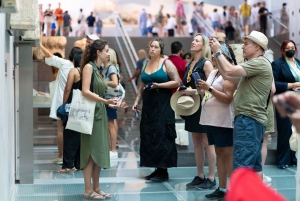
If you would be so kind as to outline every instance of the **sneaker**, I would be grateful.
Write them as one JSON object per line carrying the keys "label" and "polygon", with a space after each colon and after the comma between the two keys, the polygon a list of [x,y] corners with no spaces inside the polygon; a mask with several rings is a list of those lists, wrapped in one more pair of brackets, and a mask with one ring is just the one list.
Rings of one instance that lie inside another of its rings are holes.
{"label": "sneaker", "polygon": [[263,180],[265,183],[269,183],[272,182],[272,178],[268,176],[267,177],[264,173],[263,176]]}
{"label": "sneaker", "polygon": [[156,168],[155,171],[153,171],[150,175],[146,176],[145,175],[145,180],[149,180],[157,175],[158,172]]}
{"label": "sneaker", "polygon": [[54,159],[53,162],[53,163],[61,165],[63,164],[63,155],[62,157]]}
{"label": "sneaker", "polygon": [[118,157],[118,153],[116,152],[114,152],[110,151],[110,159],[117,159]]}
{"label": "sneaker", "polygon": [[225,193],[219,189],[219,186],[215,191],[210,194],[205,195],[206,198],[211,199],[220,199],[225,197]]}
{"label": "sneaker", "polygon": [[186,187],[189,188],[194,188],[199,185],[205,182],[206,178],[205,180],[205,175],[203,179],[198,176],[196,176],[192,181],[192,182],[186,184]]}
{"label": "sneaker", "polygon": [[215,178],[214,181],[209,180],[211,179],[206,179],[206,181],[201,184],[196,186],[196,188],[201,190],[214,188],[216,186],[216,182]]}

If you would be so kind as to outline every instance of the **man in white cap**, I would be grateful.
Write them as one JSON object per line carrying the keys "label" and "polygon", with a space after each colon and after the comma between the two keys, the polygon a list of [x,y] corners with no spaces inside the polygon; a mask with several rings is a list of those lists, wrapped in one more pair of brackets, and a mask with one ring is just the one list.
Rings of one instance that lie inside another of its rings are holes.
{"label": "man in white cap", "polygon": [[242,38],[244,42],[243,51],[243,56],[246,62],[239,65],[233,65],[227,61],[221,52],[221,48],[219,42],[213,37],[210,38],[210,45],[211,49],[215,54],[216,59],[218,63],[219,70],[225,80],[235,80],[240,82],[234,96],[234,113],[235,115],[233,137],[233,169],[236,169],[240,167],[247,167],[252,168],[262,176],[262,161],[261,152],[262,144],[267,122],[267,108],[270,97],[270,95],[273,77],[271,63],[263,56],[268,47],[268,39],[263,33],[256,31],[252,31],[249,35]]}
{"label": "man in white cap", "polygon": [[84,51],[86,46],[91,44],[96,40],[100,39],[97,35],[93,34],[89,35],[86,35],[85,38],[84,38],[80,40],[75,41],[74,43],[74,47],[78,47],[82,49]]}
{"label": "man in white cap", "polygon": [[97,35],[93,34],[89,34],[91,35],[86,35],[86,46],[92,44],[95,40],[99,40],[100,39]]}

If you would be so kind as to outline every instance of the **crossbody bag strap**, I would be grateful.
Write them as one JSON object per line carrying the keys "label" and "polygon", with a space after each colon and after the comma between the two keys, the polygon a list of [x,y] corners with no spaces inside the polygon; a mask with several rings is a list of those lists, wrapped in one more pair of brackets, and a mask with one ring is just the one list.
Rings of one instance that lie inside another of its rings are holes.
{"label": "crossbody bag strap", "polygon": [[[120,79],[119,72],[118,68],[115,66],[117,71],[118,85],[120,83]],[[106,72],[105,77],[109,77],[108,76],[109,69],[111,65],[109,65]]]}
{"label": "crossbody bag strap", "polygon": [[[269,102],[271,97],[272,85],[267,99],[266,110],[268,108]],[[268,58],[267,59],[264,55],[263,57],[268,61],[269,61],[270,65],[271,63]],[[272,82],[273,82],[273,81],[272,80]]]}

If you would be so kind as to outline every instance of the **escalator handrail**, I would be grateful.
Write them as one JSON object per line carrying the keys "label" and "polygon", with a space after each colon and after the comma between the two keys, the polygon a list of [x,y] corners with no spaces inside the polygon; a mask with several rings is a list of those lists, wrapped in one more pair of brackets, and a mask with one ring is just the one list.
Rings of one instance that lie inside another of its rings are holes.
{"label": "escalator handrail", "polygon": [[[127,70],[129,76],[132,77],[132,74],[126,57],[122,46],[119,39],[118,34],[119,32],[120,34],[120,35],[130,56],[133,61],[132,54],[132,52],[130,51],[128,46],[126,42],[124,31],[124,29],[123,31],[120,25],[119,27],[119,21],[118,17],[116,17],[114,18],[117,30],[115,33],[115,38],[119,49],[121,54],[124,61],[125,66]],[[131,81],[131,82],[133,86],[135,93],[137,93],[137,87],[134,80]],[[136,62],[133,62],[135,69],[136,67]]]}
{"label": "escalator handrail", "polygon": [[138,56],[136,51],[128,34],[124,27],[123,21],[119,14],[120,13],[115,12],[115,18],[117,18],[118,24],[119,24],[122,31],[126,39],[126,40],[130,47],[130,49],[133,55],[135,60],[138,61]]}

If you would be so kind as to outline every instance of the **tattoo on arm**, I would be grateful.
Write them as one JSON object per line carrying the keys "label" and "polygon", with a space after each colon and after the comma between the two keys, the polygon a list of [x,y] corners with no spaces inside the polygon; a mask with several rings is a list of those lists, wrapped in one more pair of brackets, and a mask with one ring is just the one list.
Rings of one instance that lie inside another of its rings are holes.
{"label": "tattoo on arm", "polygon": [[167,74],[169,77],[171,81],[176,81],[180,82],[179,74],[178,73],[177,69],[173,63],[171,61],[167,60],[166,63],[166,68]]}
{"label": "tattoo on arm", "polygon": [[141,102],[142,98],[143,87],[141,85],[138,90],[137,96],[136,99],[136,103],[139,104]]}

